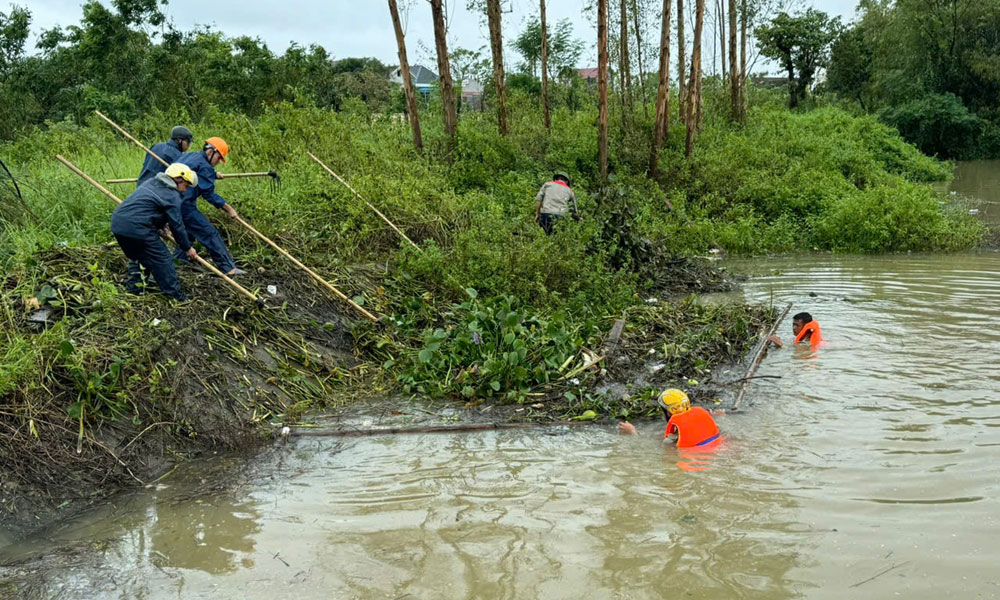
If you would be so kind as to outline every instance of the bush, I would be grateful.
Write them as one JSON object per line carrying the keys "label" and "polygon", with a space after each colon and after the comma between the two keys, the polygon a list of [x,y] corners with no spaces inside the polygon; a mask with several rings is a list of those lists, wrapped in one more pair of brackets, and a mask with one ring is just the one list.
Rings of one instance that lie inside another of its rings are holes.
{"label": "bush", "polygon": [[974,156],[987,122],[968,110],[959,98],[949,92],[945,94],[929,94],[921,98],[890,107],[882,111],[881,119],[899,130],[903,137],[929,155],[960,159],[969,156]]}

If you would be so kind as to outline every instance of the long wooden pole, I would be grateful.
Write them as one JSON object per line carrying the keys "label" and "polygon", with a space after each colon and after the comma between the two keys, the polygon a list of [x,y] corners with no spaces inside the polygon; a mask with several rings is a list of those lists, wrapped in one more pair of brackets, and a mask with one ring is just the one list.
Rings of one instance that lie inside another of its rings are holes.
{"label": "long wooden pole", "polygon": [[[199,255],[194,258],[201,265],[220,277],[242,294],[246,296],[258,304],[263,306],[263,301],[248,290],[233,280]],[[61,162],[72,171],[120,205],[123,201],[116,196],[69,161],[60,155],[56,155],[56,159]],[[164,237],[176,244],[176,242],[170,234]]]}
{"label": "long wooden pole", "polygon": [[[267,172],[232,173],[228,174],[220,173],[216,174],[218,179],[248,178],[259,177],[269,177],[277,179],[279,175],[273,171]],[[137,182],[138,178],[121,178],[105,180],[107,184],[118,184],[133,183]]]}
{"label": "long wooden pole", "polygon": [[455,425],[427,426],[415,427],[394,427],[362,429],[319,430],[295,429],[290,432],[291,437],[357,437],[400,434],[449,433],[478,431],[524,429],[555,427],[567,427],[591,425],[597,421],[557,421],[548,423],[482,423]]}
{"label": "long wooden pole", "polygon": [[778,326],[785,318],[792,307],[792,303],[788,303],[784,310],[758,344],[754,357],[746,374],[743,379],[744,382],[731,408],[728,412],[738,412],[741,408],[741,406],[754,375],[763,357],[765,350],[769,344],[769,339],[774,333]]}
{"label": "long wooden pole", "polygon": [[598,151],[599,171],[602,183],[606,183],[608,178],[608,120],[609,116],[608,107],[608,49],[607,45],[608,39],[608,0],[597,0],[597,13],[598,23],[597,28],[598,44]]}
{"label": "long wooden pole", "polygon": [[[312,270],[307,267],[269,238],[257,230],[241,217],[237,216],[235,220],[245,227],[288,259],[339,297],[372,321],[376,323],[379,319],[350,299],[343,293]],[[146,151],[151,156],[165,165],[169,165],[161,158],[118,125],[98,111],[95,112],[124,135]]]}
{"label": "long wooden pole", "polygon": [[369,207],[380,217],[398,234],[411,245],[418,250],[420,248],[382,213],[362,196],[349,184],[322,161],[310,152],[307,152],[309,156],[331,175],[344,185]]}
{"label": "long wooden pole", "polygon": [[337,296],[349,304],[366,317],[374,322],[378,321],[377,317],[356,303],[318,274],[302,263],[276,243],[242,219],[242,217],[237,216],[236,220],[250,230],[294,264],[300,268]]}

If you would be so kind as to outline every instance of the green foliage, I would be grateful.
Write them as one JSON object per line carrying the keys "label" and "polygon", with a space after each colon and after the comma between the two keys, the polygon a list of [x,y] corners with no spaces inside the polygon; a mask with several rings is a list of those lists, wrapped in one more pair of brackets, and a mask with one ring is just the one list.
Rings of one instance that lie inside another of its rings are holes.
{"label": "green foliage", "polygon": [[839,18],[831,19],[826,13],[813,9],[809,9],[795,16],[782,12],[769,23],[756,28],[755,34],[761,54],[779,63],[788,74],[790,99],[789,106],[794,109],[805,96],[814,79],[817,70],[826,64],[830,45],[836,37],[840,26]]}
{"label": "green foliage", "polygon": [[1000,119],[1000,0],[948,0],[930,3],[922,0],[903,0],[891,2],[868,0],[859,5],[860,19],[841,34],[833,46],[827,87],[842,97],[858,101],[864,109],[880,113],[888,123],[899,126],[904,136],[927,152],[955,158],[1000,156],[1000,146],[993,141]]}
{"label": "green foliage", "polygon": [[502,296],[480,301],[476,289],[469,288],[467,301],[454,306],[443,316],[447,326],[424,330],[422,337],[423,345],[408,352],[406,359],[409,364],[400,376],[404,391],[425,395],[462,397],[469,400],[488,397],[501,397],[508,401],[521,401],[534,386],[551,382],[558,378],[562,367],[597,330],[592,323],[571,324],[564,312],[556,312],[546,319],[517,309],[514,297]]}
{"label": "green foliage", "polygon": [[[574,37],[572,22],[568,19],[562,19],[554,24],[547,22],[547,57],[549,73],[561,73],[564,69],[574,67],[582,53],[584,45],[582,41]],[[526,24],[524,30],[514,39],[513,46],[524,61],[518,66],[522,73],[534,76],[539,76],[542,43],[541,24],[537,17],[532,17]]]}
{"label": "green foliage", "polygon": [[886,108],[881,115],[882,120],[897,128],[904,137],[928,154],[946,157],[973,157],[978,153],[980,138],[988,124],[967,109],[961,100],[952,94],[946,94],[931,94]]}

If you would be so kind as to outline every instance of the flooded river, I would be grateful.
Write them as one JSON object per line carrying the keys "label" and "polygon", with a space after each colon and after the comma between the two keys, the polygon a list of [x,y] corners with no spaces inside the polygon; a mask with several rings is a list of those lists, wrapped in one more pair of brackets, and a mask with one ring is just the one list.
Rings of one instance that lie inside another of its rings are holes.
{"label": "flooded river", "polygon": [[947,184],[936,186],[941,191],[965,199],[974,210],[978,210],[982,219],[991,226],[1000,226],[1000,160],[977,160],[956,163],[954,179]]}
{"label": "flooded river", "polygon": [[[158,486],[0,552],[0,562],[67,552],[63,565],[36,579],[46,598],[431,599],[500,598],[882,598],[1000,598],[1000,471],[996,467],[1000,444],[1000,329],[1000,255],[987,253],[933,256],[849,257],[819,255],[733,263],[733,268],[753,274],[739,296],[754,302],[793,302],[819,319],[829,343],[816,352],[788,346],[770,353],[758,374],[780,377],[756,382],[747,414],[718,417],[726,439],[716,453],[691,457],[661,443],[662,424],[646,423],[637,437],[620,437],[612,427],[399,436],[353,440],[300,438],[237,469],[218,461],[191,466]],[[788,340],[790,322],[780,332]]]}

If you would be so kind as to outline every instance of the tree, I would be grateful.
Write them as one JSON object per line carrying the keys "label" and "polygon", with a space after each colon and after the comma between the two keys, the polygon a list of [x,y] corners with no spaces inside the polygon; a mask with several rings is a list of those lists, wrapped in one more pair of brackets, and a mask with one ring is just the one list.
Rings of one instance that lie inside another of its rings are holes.
{"label": "tree", "polygon": [[546,19],[545,0],[540,0],[540,26],[541,48],[541,85],[544,125],[547,131],[551,131],[551,122],[548,89],[548,35]]}
{"label": "tree", "polygon": [[628,23],[626,4],[626,0],[620,0],[619,56],[620,94],[621,95],[623,128],[627,128],[630,114],[632,110],[631,83],[631,74],[629,60],[629,46]]}
{"label": "tree", "polygon": [[[549,72],[559,74],[566,68],[575,66],[583,50],[583,42],[574,37],[572,23],[567,19],[562,19],[550,30],[547,26],[547,60],[549,67]],[[532,18],[527,24],[525,28],[515,39],[512,45],[514,49],[523,59],[521,70],[536,75],[541,56],[541,24],[539,20]]]}
{"label": "tree", "polygon": [[652,146],[648,170],[650,177],[656,177],[658,169],[658,152],[668,132],[669,120],[669,85],[670,35],[670,22],[671,0],[663,0],[661,24],[659,71],[659,79],[657,92]]}
{"label": "tree", "polygon": [[392,17],[392,27],[396,34],[396,46],[399,59],[399,72],[403,80],[403,93],[406,97],[406,112],[410,119],[410,128],[413,132],[413,145],[418,150],[422,150],[424,146],[424,139],[420,132],[420,115],[417,106],[417,92],[413,88],[413,79],[410,75],[410,62],[406,55],[406,41],[403,37],[403,26],[399,19],[399,9],[396,5],[396,0],[389,0],[389,13]]}
{"label": "tree", "polygon": [[701,119],[701,88],[702,82],[701,59],[702,36],[705,12],[705,0],[696,0],[695,28],[694,33],[690,77],[688,87],[685,148],[685,156],[690,157],[693,151],[695,131],[700,129]]}
{"label": "tree", "polygon": [[740,72],[738,63],[737,48],[737,7],[736,0],[728,0],[729,16],[729,56],[730,58],[729,69],[731,104],[731,114],[734,121],[741,121],[742,117],[740,87]]}
{"label": "tree", "polygon": [[435,41],[443,110],[443,120],[446,133],[453,141],[457,133],[457,109],[453,84],[449,63],[449,56],[447,48],[445,19],[441,0],[430,0],[434,29]]}
{"label": "tree", "polygon": [[831,19],[826,13],[813,9],[809,9],[802,13],[792,16],[783,11],[769,23],[758,28],[755,32],[761,53],[779,63],[788,75],[790,108],[795,108],[805,96],[814,79],[817,70],[826,64],[830,45],[836,37],[840,27],[839,18]]}
{"label": "tree", "polygon": [[678,86],[679,88],[678,101],[679,112],[681,120],[686,123],[686,108],[687,94],[686,71],[685,57],[686,53],[686,43],[684,27],[685,23],[684,14],[684,0],[677,0],[677,35],[678,39],[677,43],[678,47]]}
{"label": "tree", "polygon": [[487,0],[487,13],[490,35],[493,66],[494,83],[497,96],[497,110],[498,126],[501,137],[508,134],[505,97],[502,32],[501,27],[500,0]]}
{"label": "tree", "polygon": [[634,23],[634,30],[636,41],[636,47],[637,63],[639,74],[640,86],[640,90],[642,94],[642,104],[645,118],[648,118],[648,103],[646,91],[646,76],[644,70],[644,62],[642,58],[642,43],[640,20],[640,13],[638,4],[638,0],[633,0],[632,7]]}
{"label": "tree", "polygon": [[860,23],[841,32],[832,45],[827,75],[827,85],[830,90],[844,97],[855,99],[863,109],[867,111],[866,95],[872,83],[873,74],[874,52],[865,39],[864,25]]}
{"label": "tree", "polygon": [[26,9],[14,6],[9,13],[0,13],[0,74],[7,73],[15,61],[21,58],[30,29],[31,13]]}
{"label": "tree", "polygon": [[608,0],[597,0],[597,6],[598,64],[598,158],[601,181],[606,183],[608,175],[608,75]]}

